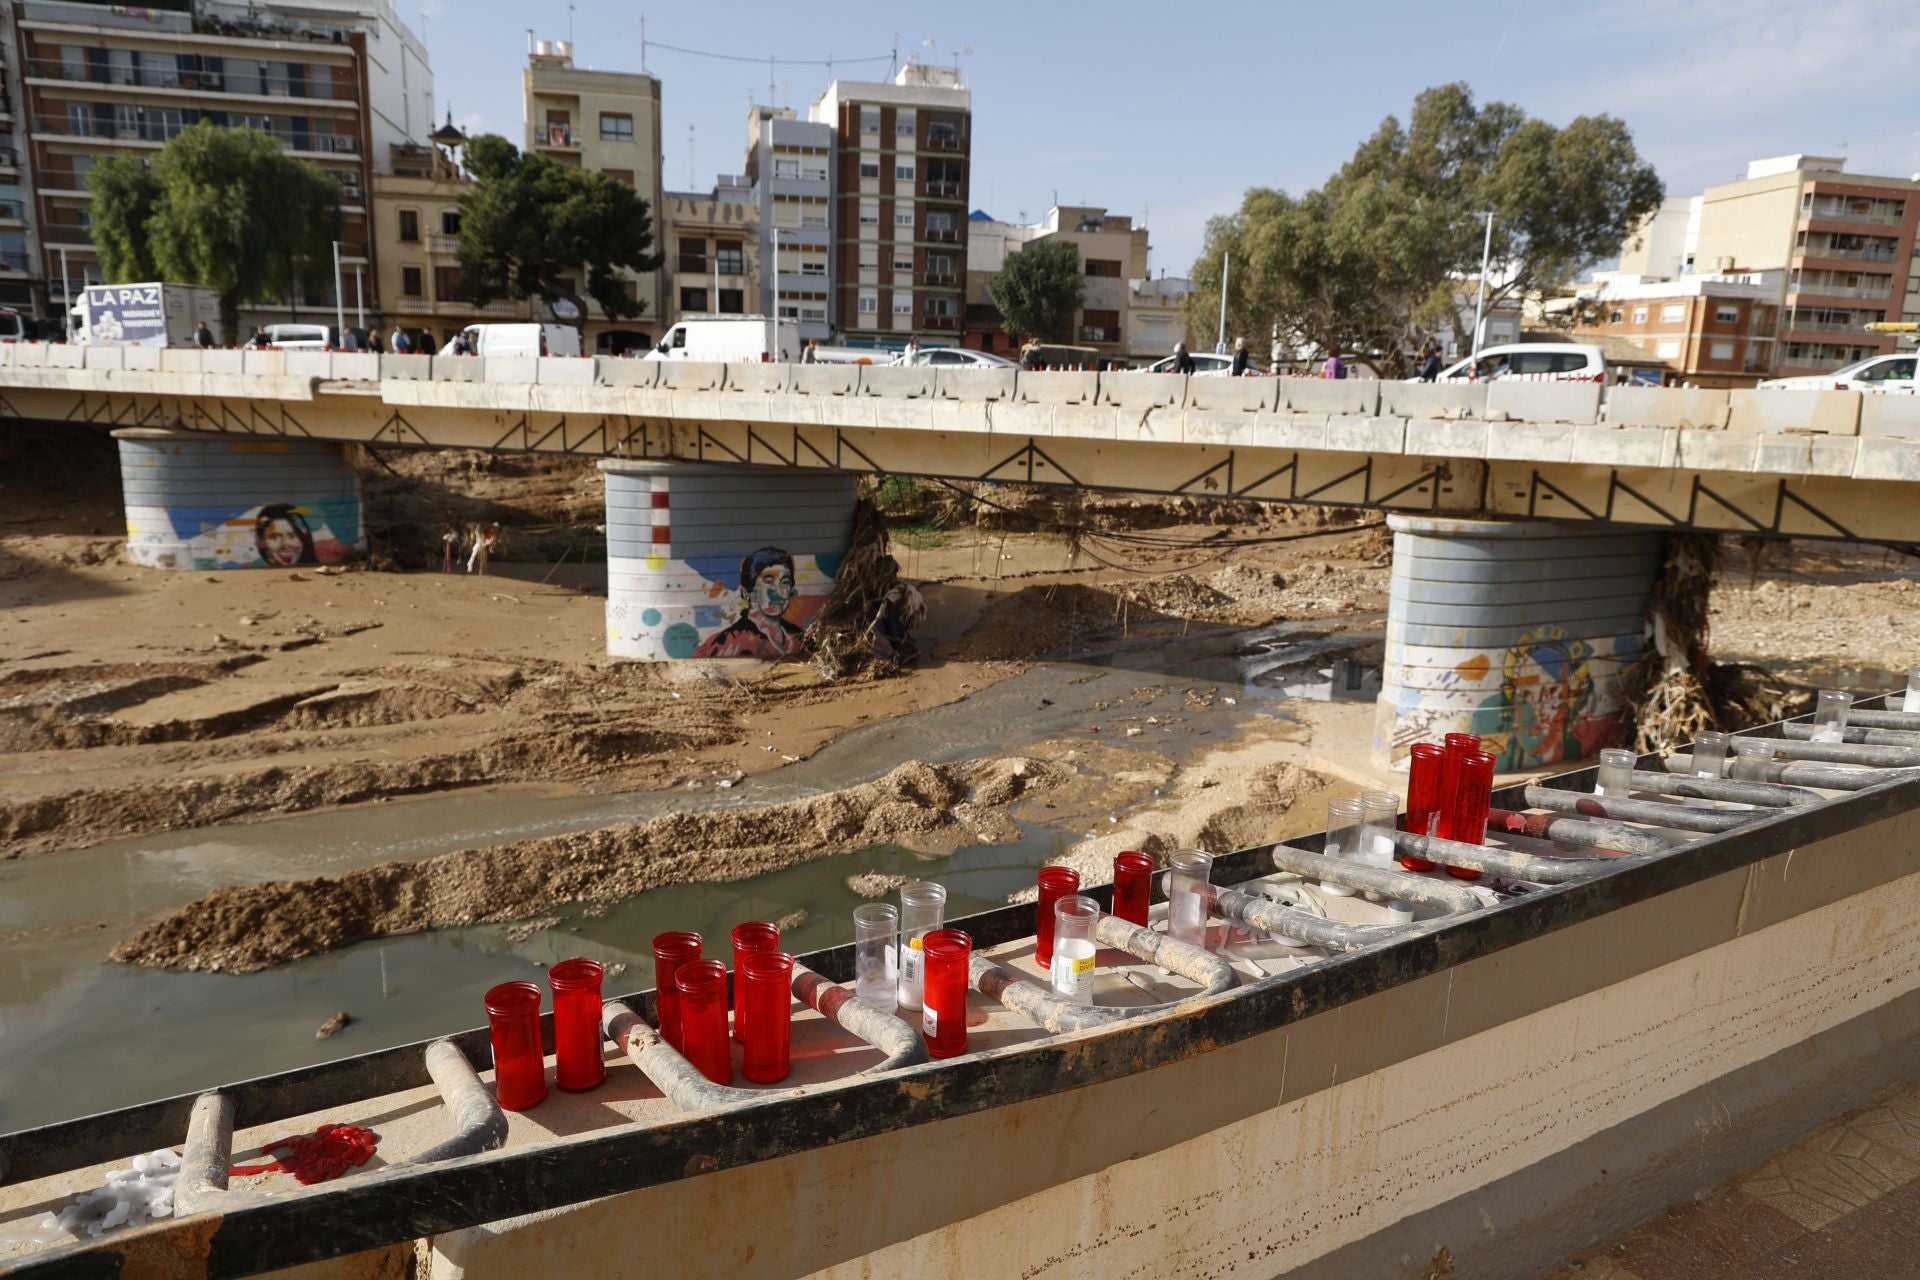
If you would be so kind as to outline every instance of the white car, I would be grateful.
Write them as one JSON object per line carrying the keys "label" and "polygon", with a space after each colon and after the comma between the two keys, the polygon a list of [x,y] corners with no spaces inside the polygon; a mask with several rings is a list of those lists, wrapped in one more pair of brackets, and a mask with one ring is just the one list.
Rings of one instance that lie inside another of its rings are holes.
{"label": "white car", "polygon": [[[1208,352],[1192,352],[1189,357],[1194,365],[1194,372],[1191,376],[1203,377],[1212,376],[1230,376],[1233,356]],[[1176,357],[1170,355],[1145,367],[1145,372],[1164,373],[1173,371]],[[1248,376],[1268,376],[1267,371],[1256,365],[1249,365]]]}
{"label": "white car", "polygon": [[1017,363],[990,353],[957,347],[943,347],[918,351],[910,363],[914,367],[1018,369]]}
{"label": "white car", "polygon": [[1874,356],[1825,374],[1789,377],[1762,381],[1757,386],[1766,389],[1825,390],[1849,390],[1914,394],[1920,386],[1916,381],[1916,366],[1920,359],[1914,352]]}
{"label": "white car", "polygon": [[1494,380],[1606,382],[1607,367],[1603,353],[1597,345],[1577,343],[1518,343],[1484,347],[1477,357],[1470,356],[1439,372],[1435,381],[1490,381]]}

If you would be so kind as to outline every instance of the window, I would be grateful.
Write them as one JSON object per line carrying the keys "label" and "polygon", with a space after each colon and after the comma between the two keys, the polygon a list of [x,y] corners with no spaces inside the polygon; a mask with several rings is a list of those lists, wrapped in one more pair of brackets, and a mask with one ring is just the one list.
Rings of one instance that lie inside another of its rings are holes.
{"label": "window", "polygon": [[929,125],[927,139],[929,147],[935,149],[958,149],[958,129],[954,123],[936,122]]}
{"label": "window", "polygon": [[1679,358],[1681,351],[1681,343],[1677,341],[1660,341],[1656,347],[1656,355],[1662,359],[1670,359]]}
{"label": "window", "polygon": [[877,179],[880,175],[880,167],[878,161],[863,161],[859,165],[859,176],[863,179]]}
{"label": "window", "polygon": [[743,242],[739,240],[718,240],[715,246],[716,268],[722,275],[737,275],[744,274],[744,261]]}
{"label": "window", "polygon": [[861,113],[861,132],[865,134],[878,135],[880,131],[880,111],[876,108],[862,108]]}
{"label": "window", "polygon": [[1721,323],[1737,323],[1739,316],[1737,304],[1716,304],[1715,321]]}
{"label": "window", "polygon": [[896,210],[894,217],[894,226],[902,228],[912,228],[914,224],[914,215],[910,208],[906,210]]}
{"label": "window", "polygon": [[859,224],[877,226],[880,221],[878,204],[874,202],[863,202],[859,207]]}
{"label": "window", "polygon": [[864,293],[859,296],[858,303],[859,312],[865,314],[878,314],[878,300],[876,294]]}
{"label": "window", "polygon": [[898,272],[911,272],[914,268],[914,260],[910,253],[904,256],[896,253],[893,260],[893,269]]}
{"label": "window", "polygon": [[461,214],[457,209],[442,210],[441,219],[441,225],[442,233],[448,235],[459,235],[461,228]]}
{"label": "window", "polygon": [[914,165],[910,163],[897,163],[895,167],[895,178],[899,181],[912,182],[915,175]]}
{"label": "window", "polygon": [[927,300],[926,313],[929,319],[950,319],[956,314],[954,301],[949,298],[934,298]]}
{"label": "window", "polygon": [[1661,315],[1662,323],[1671,323],[1683,321],[1685,317],[1685,304],[1666,304],[1662,306]]}
{"label": "window", "polygon": [[1110,277],[1117,278],[1121,273],[1121,264],[1115,260],[1104,260],[1088,259],[1085,263],[1085,275],[1092,277]]}
{"label": "window", "polygon": [[1633,324],[1642,324],[1646,323],[1648,314],[1648,308],[1642,306],[1633,308],[1632,317]]}
{"label": "window", "polygon": [[896,136],[910,139],[914,136],[916,129],[916,117],[914,111],[905,109],[896,109],[896,116],[895,129]]}
{"label": "window", "polygon": [[804,276],[817,277],[824,277],[826,273],[826,262],[822,259],[805,259],[800,264],[800,274]]}
{"label": "window", "polygon": [[602,112],[599,117],[601,140],[629,142],[634,140],[633,117],[629,114]]}
{"label": "window", "polygon": [[858,266],[865,270],[877,270],[879,265],[879,253],[877,245],[869,244],[864,244],[859,247]]}
{"label": "window", "polygon": [[708,296],[706,288],[684,287],[679,290],[679,305],[682,312],[706,312],[708,305]]}
{"label": "window", "polygon": [[417,243],[419,239],[419,219],[417,210],[403,209],[398,211],[398,239],[404,243]]}
{"label": "window", "polygon": [[719,311],[724,314],[743,314],[745,310],[744,301],[744,291],[737,289],[722,289],[718,291]]}
{"label": "window", "polygon": [[423,273],[421,268],[417,266],[403,266],[402,271],[402,294],[407,297],[423,297]]}
{"label": "window", "polygon": [[911,293],[896,292],[892,298],[892,314],[897,315],[911,315],[913,311],[913,301]]}
{"label": "window", "polygon": [[931,254],[927,255],[925,268],[928,279],[951,279],[953,275],[953,258],[947,254]]}
{"label": "window", "polygon": [[773,174],[774,178],[796,179],[800,177],[800,163],[797,159],[781,158],[775,158],[774,163]]}
{"label": "window", "polygon": [[1619,308],[1612,308],[1609,313],[1609,322],[1615,324],[1622,323],[1624,315],[1623,309]]}
{"label": "window", "polygon": [[1711,359],[1722,361],[1732,360],[1734,356],[1734,342],[1722,340],[1711,343],[1709,354]]}
{"label": "window", "polygon": [[434,295],[437,301],[467,300],[469,294],[462,270],[458,265],[434,267]]}
{"label": "window", "polygon": [[828,176],[827,168],[824,161],[809,161],[803,169],[802,176],[811,180],[825,181]]}
{"label": "window", "polygon": [[704,237],[692,236],[681,236],[678,241],[678,254],[677,269],[682,272],[695,273],[704,273],[707,269],[707,243]]}
{"label": "window", "polygon": [[631,169],[606,168],[601,171],[626,185],[632,186],[635,184],[635,171]]}

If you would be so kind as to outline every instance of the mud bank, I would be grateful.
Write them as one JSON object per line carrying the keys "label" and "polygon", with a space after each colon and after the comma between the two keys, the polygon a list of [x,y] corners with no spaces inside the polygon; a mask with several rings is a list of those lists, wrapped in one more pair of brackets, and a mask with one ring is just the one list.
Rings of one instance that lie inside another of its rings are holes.
{"label": "mud bank", "polygon": [[978,841],[977,817],[1056,783],[1058,771],[1034,759],[1002,758],[960,766],[908,763],[873,782],[778,805],[673,815],[643,822],[448,854],[421,862],[386,862],[334,878],[271,882],[219,890],[163,918],[115,948],[112,958],[126,963],[189,970],[249,972],[368,939],[433,929],[524,918],[562,904],[623,898],[668,884],[742,880],[786,866],[874,844],[911,838],[922,848]]}

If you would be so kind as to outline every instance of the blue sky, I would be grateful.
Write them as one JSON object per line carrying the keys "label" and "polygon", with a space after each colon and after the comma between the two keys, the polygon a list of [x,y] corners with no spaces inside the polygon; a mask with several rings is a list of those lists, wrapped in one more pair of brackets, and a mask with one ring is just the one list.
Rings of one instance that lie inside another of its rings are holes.
{"label": "blue sky", "polygon": [[[1232,209],[1254,184],[1302,190],[1319,184],[1388,113],[1404,115],[1419,89],[1455,79],[1553,122],[1602,111],[1623,117],[1674,195],[1741,175],[1747,159],[1793,152],[1846,155],[1853,171],[1908,176],[1920,163],[1920,22],[1898,0],[1512,0],[1434,5],[1382,0],[1361,7],[1263,3],[1069,5],[1056,0],[940,6],[846,0],[666,5],[577,0],[571,18],[579,66],[640,70],[640,14],[646,12],[648,40],[760,59],[751,65],[654,50],[646,68],[662,79],[666,186],[687,189],[690,157],[695,190],[740,167],[748,101],[768,98],[768,55],[818,60],[906,54],[951,63],[956,53],[974,98],[974,204],[1004,219],[1038,219],[1055,199],[1146,217],[1153,231],[1154,269],[1183,275],[1200,247],[1207,216]],[[540,38],[566,39],[569,6],[488,0],[397,0],[403,18],[425,35],[435,71],[437,103],[464,124],[522,139],[519,81],[530,11]],[[825,66],[781,65],[772,73],[776,99],[804,112],[828,81]],[[884,78],[886,62],[841,63],[842,78]]]}

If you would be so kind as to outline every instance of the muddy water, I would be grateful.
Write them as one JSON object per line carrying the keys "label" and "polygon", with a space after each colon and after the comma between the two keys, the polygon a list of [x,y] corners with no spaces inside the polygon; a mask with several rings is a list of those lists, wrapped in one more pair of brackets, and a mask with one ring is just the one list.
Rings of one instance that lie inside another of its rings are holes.
{"label": "muddy water", "polygon": [[[708,954],[725,957],[725,932],[733,922],[804,914],[782,941],[801,952],[847,940],[856,897],[844,881],[858,872],[922,876],[945,883],[953,916],[1000,905],[1042,863],[1087,833],[1022,822],[1023,838],[929,859],[900,846],[877,846],[730,884],[671,886],[632,898],[593,918],[577,907],[560,910],[561,923],[516,942],[506,926],[479,926],[379,941],[246,976],[168,972],[113,964],[103,958],[138,922],[225,884],[335,874],[359,866],[699,809],[771,803],[870,781],[906,759],[944,761],[1000,753],[1048,738],[1081,736],[1143,686],[1165,691],[1130,703],[1123,712],[1165,722],[1146,747],[1183,761],[1292,697],[1329,697],[1321,654],[1368,638],[1350,633],[1331,638],[1301,624],[1126,648],[1091,660],[1041,665],[958,702],[849,733],[806,760],[730,788],[582,796],[503,788],[142,838],[0,866],[0,1131],[7,1131],[463,1029],[480,1023],[480,994],[499,980],[540,976],[542,965],[577,954],[628,967],[608,988],[621,992],[652,986],[649,939],[666,928],[697,928],[709,937]],[[354,1024],[331,1040],[315,1041],[312,1030],[337,1011],[350,1012]],[[1209,711],[1185,708],[1188,690],[1224,694]],[[47,1069],[52,1064],[90,1063],[86,1071]]]}

